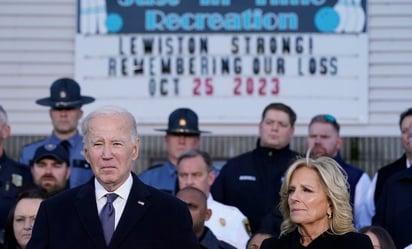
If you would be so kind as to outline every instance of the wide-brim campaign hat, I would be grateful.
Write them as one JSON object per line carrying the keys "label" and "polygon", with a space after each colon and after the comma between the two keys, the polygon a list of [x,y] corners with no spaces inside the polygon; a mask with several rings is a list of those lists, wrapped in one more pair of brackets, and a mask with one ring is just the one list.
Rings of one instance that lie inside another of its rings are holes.
{"label": "wide-brim campaign hat", "polygon": [[70,158],[68,149],[61,144],[44,144],[36,149],[32,162],[33,164],[36,163],[45,158],[50,158],[54,159],[60,163],[66,162],[69,166]]}
{"label": "wide-brim campaign hat", "polygon": [[68,78],[62,78],[53,82],[50,88],[50,97],[43,98],[36,101],[37,104],[44,106],[49,106],[56,109],[63,108],[61,109],[68,108],[75,108],[80,107],[85,104],[91,103],[96,99],[89,96],[82,96],[80,91],[80,87],[78,83],[72,79]]}
{"label": "wide-brim campaign hat", "polygon": [[164,131],[169,134],[195,135],[199,135],[202,133],[209,133],[209,131],[203,131],[199,130],[198,117],[196,113],[192,110],[188,108],[178,108],[172,112],[169,116],[167,129],[154,129],[157,131]]}

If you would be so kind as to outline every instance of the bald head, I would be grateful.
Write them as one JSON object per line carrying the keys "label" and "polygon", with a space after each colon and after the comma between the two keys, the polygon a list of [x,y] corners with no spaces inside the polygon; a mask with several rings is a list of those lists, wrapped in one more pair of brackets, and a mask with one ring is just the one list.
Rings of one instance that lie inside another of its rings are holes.
{"label": "bald head", "polygon": [[182,189],[175,195],[187,204],[192,217],[193,224],[193,228],[195,233],[198,238],[203,234],[204,228],[204,222],[210,218],[211,214],[210,209],[207,209],[207,198],[205,194],[200,190],[196,188],[190,186]]}
{"label": "bald head", "polygon": [[206,210],[207,208],[207,198],[205,194],[200,190],[194,187],[189,186],[182,189],[175,195],[180,199],[189,205],[188,206],[190,210],[192,206],[202,210]]}

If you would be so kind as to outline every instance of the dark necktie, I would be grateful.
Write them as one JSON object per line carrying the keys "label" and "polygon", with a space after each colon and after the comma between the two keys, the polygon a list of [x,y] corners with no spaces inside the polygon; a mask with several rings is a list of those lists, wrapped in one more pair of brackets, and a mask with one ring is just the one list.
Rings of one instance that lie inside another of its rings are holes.
{"label": "dark necktie", "polygon": [[110,193],[105,195],[107,200],[106,204],[103,207],[100,214],[100,219],[102,226],[107,246],[108,245],[111,239],[112,235],[114,231],[115,223],[115,210],[113,206],[114,199],[115,200],[118,196],[118,195],[114,193]]}

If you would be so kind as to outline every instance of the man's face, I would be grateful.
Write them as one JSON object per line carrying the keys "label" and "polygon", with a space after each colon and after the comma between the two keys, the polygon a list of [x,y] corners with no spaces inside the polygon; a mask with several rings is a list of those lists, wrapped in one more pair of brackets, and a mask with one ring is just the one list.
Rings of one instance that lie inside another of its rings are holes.
{"label": "man's face", "polygon": [[325,156],[334,157],[337,153],[343,143],[343,139],[339,135],[335,128],[334,128],[332,124],[324,122],[314,122],[309,128],[309,134],[307,140],[307,144],[309,148],[312,148],[312,154],[316,156]]}
{"label": "man's face", "polygon": [[0,117],[0,144],[4,144],[3,143],[10,135],[10,126],[4,123]]}
{"label": "man's face", "polygon": [[54,159],[50,158],[43,158],[32,165],[31,170],[33,178],[35,184],[45,189],[49,193],[55,193],[64,190],[66,187],[70,173],[70,167],[65,162],[61,163]]}
{"label": "man's face", "polygon": [[412,155],[412,116],[408,116],[404,118],[401,124],[401,135],[402,145],[405,151],[408,155]]}
{"label": "man's face", "polygon": [[277,149],[281,149],[287,146],[290,142],[294,134],[294,129],[291,124],[288,114],[282,111],[278,110],[268,110],[264,118],[260,123],[259,128],[260,136],[260,140],[261,146],[266,147]]}
{"label": "man's face", "polygon": [[190,186],[194,187],[200,190],[208,197],[210,190],[210,186],[212,185],[215,178],[215,175],[213,170],[209,172],[206,164],[200,155],[195,157],[190,158],[186,158],[180,161],[179,165],[177,165],[179,188],[182,189],[185,187]]}
{"label": "man's face", "polygon": [[191,136],[175,134],[168,134],[165,136],[166,150],[167,148],[168,159],[175,165],[176,165],[178,157],[185,151],[189,149],[194,149],[198,147],[200,139],[199,136]]}
{"label": "man's face", "polygon": [[197,193],[193,191],[179,191],[176,196],[178,198],[184,202],[188,205],[188,208],[192,217],[193,225],[193,229],[195,233],[198,238],[200,236],[203,230],[204,226],[204,222],[209,219],[211,215],[211,211],[207,207],[206,200],[202,200],[201,196]]}
{"label": "man's face", "polygon": [[114,191],[124,183],[130,175],[135,161],[138,157],[139,147],[139,140],[132,141],[132,126],[126,116],[122,115],[113,115],[111,116],[96,116],[89,120],[89,130],[84,148],[85,156],[91,167],[96,178],[105,188],[109,192]]}
{"label": "man's face", "polygon": [[50,109],[50,115],[52,123],[54,130],[57,134],[69,134],[75,132],[77,129],[78,123],[81,118],[83,114],[83,111],[79,108],[73,108],[69,109]]}

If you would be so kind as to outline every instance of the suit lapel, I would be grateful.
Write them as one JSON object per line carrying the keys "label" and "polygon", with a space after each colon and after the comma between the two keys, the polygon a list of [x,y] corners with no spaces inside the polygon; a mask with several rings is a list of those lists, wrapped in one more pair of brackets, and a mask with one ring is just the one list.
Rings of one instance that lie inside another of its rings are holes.
{"label": "suit lapel", "polygon": [[80,221],[84,227],[90,238],[96,246],[96,248],[105,248],[106,246],[99,218],[98,219],[94,182],[94,178],[92,178],[87,184],[83,186],[77,195],[75,206],[77,211],[79,215]]}
{"label": "suit lapel", "polygon": [[132,231],[136,224],[143,216],[150,206],[151,204],[149,200],[150,193],[145,185],[140,181],[136,175],[132,173],[133,179],[133,183],[132,188],[125,206],[124,210],[120,219],[117,227],[113,235],[109,248],[117,248],[121,243],[124,239]]}

